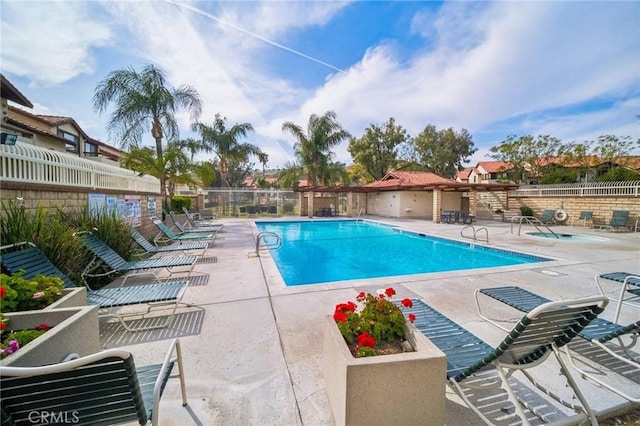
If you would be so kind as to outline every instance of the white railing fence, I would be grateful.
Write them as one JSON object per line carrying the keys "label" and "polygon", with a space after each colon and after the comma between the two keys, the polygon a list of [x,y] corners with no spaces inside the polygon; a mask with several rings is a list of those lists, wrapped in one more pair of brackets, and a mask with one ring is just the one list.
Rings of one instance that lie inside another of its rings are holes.
{"label": "white railing fence", "polygon": [[134,171],[103,163],[79,157],[66,153],[24,143],[19,142],[14,145],[0,145],[0,179],[5,182],[15,182],[47,185],[68,186],[93,189],[112,190],[123,190],[135,192],[160,192],[160,184],[157,178],[150,176],[140,176]]}
{"label": "white railing fence", "polygon": [[517,190],[509,191],[509,197],[532,197],[565,196],[589,197],[598,196],[629,196],[636,197],[640,196],[640,180],[634,181],[597,182],[587,183],[564,184],[550,185],[528,185],[520,186]]}

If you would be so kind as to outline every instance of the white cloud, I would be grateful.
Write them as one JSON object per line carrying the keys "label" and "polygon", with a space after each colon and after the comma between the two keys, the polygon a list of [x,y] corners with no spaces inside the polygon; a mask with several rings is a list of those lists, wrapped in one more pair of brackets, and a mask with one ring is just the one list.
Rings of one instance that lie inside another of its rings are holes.
{"label": "white cloud", "polygon": [[[172,85],[190,84],[199,91],[205,106],[201,120],[210,124],[218,111],[231,122],[250,122],[257,130],[248,140],[261,146],[270,156],[270,166],[291,161],[292,138],[281,131],[283,121],[292,121],[306,127],[310,115],[333,110],[338,114],[338,121],[357,138],[370,123],[383,123],[391,116],[414,136],[427,125],[469,129],[481,151],[512,133],[549,134],[565,140],[578,139],[610,129],[612,133],[640,137],[636,120],[640,34],[637,22],[640,5],[636,2],[450,2],[435,10],[430,3],[414,17],[410,32],[422,36],[425,42],[408,57],[398,52],[405,47],[394,39],[370,46],[363,58],[342,73],[329,70],[326,82],[312,89],[301,87],[286,75],[274,76],[266,65],[292,38],[303,36],[305,28],[322,27],[340,14],[349,13],[348,2],[179,2],[122,1],[84,2],[42,2],[36,7],[24,7],[32,3],[4,1],[2,5],[2,69],[40,84],[55,84],[73,81],[92,73],[93,82],[84,82],[84,87],[94,85],[122,63],[137,67],[152,62],[165,71]],[[115,68],[94,71],[94,53],[121,55],[108,65]],[[350,162],[345,143],[336,150],[339,161]],[[181,129],[188,137],[189,119],[183,112],[179,116]],[[96,127],[95,121],[81,111],[73,117]],[[601,104],[582,114],[579,107],[595,99]]]}
{"label": "white cloud", "polygon": [[79,75],[93,72],[95,59],[91,49],[107,44],[110,40],[110,32],[106,25],[90,17],[87,9],[88,5],[83,2],[75,2],[71,8],[68,2],[32,2],[2,1],[2,67],[4,71],[28,78],[34,83],[45,86],[63,83]]}

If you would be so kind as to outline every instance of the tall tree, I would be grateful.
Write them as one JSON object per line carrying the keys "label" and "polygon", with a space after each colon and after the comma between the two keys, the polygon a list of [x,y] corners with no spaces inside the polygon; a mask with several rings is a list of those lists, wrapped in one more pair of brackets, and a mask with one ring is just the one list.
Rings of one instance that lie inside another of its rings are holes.
{"label": "tall tree", "polygon": [[330,150],[339,144],[344,140],[350,137],[349,133],[336,121],[336,114],[331,110],[320,116],[313,114],[309,117],[306,133],[302,127],[292,122],[284,122],[281,130],[291,133],[297,140],[294,146],[294,151],[300,162],[300,166],[304,168],[309,185],[314,187],[318,184],[329,184],[326,180],[329,176],[329,166],[335,154]]}
{"label": "tall tree", "polygon": [[121,163],[125,168],[134,170],[137,172],[160,178],[163,174],[165,176],[168,188],[168,192],[170,196],[175,195],[175,189],[177,184],[196,184],[195,178],[197,171],[197,164],[193,163],[185,148],[189,141],[170,141],[163,149],[163,156],[159,158],[153,148],[149,147],[132,147],[129,152],[123,156]]}
{"label": "tall tree", "polygon": [[253,132],[253,126],[249,123],[236,123],[231,128],[227,128],[226,123],[227,118],[216,114],[214,122],[210,125],[199,122],[193,125],[193,130],[199,132],[201,136],[201,148],[206,152],[213,152],[217,157],[219,161],[221,178],[223,186],[231,187],[232,186],[227,177],[229,170],[229,162],[246,163],[251,155],[255,155],[262,160],[265,154],[255,145],[248,143],[239,142],[239,138],[246,137],[249,132]]}
{"label": "tall tree", "polygon": [[[163,138],[173,140],[178,138],[179,130],[175,115],[179,107],[187,109],[192,121],[196,121],[201,113],[202,105],[200,97],[194,88],[184,85],[176,89],[168,86],[165,74],[150,63],[139,72],[132,68],[121,69],[112,72],[96,87],[93,98],[94,109],[102,114],[112,102],[116,105],[107,125],[108,134],[115,134],[122,147],[138,147],[145,133],[150,129],[155,141],[157,160],[163,163]],[[166,173],[161,173],[159,177],[161,186],[161,196],[166,207]]]}
{"label": "tall tree", "polygon": [[398,157],[398,147],[407,142],[410,138],[406,130],[400,126],[395,124],[395,120],[392,116],[383,126],[372,124],[366,128],[363,136],[360,139],[352,138],[349,143],[348,149],[355,163],[362,165],[375,181],[380,179],[392,168],[397,167]]}
{"label": "tall tree", "polygon": [[427,170],[444,177],[453,178],[458,171],[462,169],[462,163],[469,161],[470,157],[477,151],[471,136],[465,128],[458,132],[452,128],[437,130],[435,126],[430,124],[426,126],[422,132],[402,147],[403,151],[402,155],[402,159],[410,163],[416,163],[423,167]]}
{"label": "tall tree", "polygon": [[514,135],[510,135],[500,145],[490,148],[491,157],[497,160],[507,162],[511,164],[513,168],[513,179],[520,182],[524,176],[529,175],[536,177],[541,176],[548,164],[548,159],[558,157],[565,149],[559,139],[546,135],[539,135],[535,138],[530,135],[518,137]]}

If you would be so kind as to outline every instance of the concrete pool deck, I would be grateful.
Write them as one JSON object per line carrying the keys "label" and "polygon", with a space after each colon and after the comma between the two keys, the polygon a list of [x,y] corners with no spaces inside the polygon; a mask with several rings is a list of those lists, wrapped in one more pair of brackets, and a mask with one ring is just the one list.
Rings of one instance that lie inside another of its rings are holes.
{"label": "concrete pool deck", "polygon": [[[640,272],[640,233],[610,233],[579,227],[552,227],[569,233],[597,237],[595,241],[558,241],[510,233],[510,223],[482,221],[473,226],[487,228],[491,246],[558,259],[548,262],[496,268],[459,271],[292,287],[285,287],[267,251],[255,256],[255,226],[252,219],[220,219],[224,226],[200,263],[195,267],[193,279],[183,301],[195,306],[182,309],[167,330],[124,334],[115,324],[101,324],[101,339],[104,347],[119,347],[132,352],[138,365],[162,361],[171,338],[179,337],[182,343],[189,407],[181,407],[178,384],[170,381],[163,396],[159,413],[161,425],[333,425],[334,421],[325,388],[322,369],[323,333],[322,318],[332,313],[336,303],[352,300],[359,291],[372,291],[392,285],[400,297],[419,297],[493,346],[499,343],[506,333],[480,319],[475,309],[474,290],[481,287],[517,285],[552,299],[565,299],[598,294],[594,274],[617,271]],[[574,375],[592,408],[605,414],[618,413],[632,407],[627,401]],[[465,241],[459,234],[465,225],[436,224],[426,220],[404,220],[376,217],[365,217],[413,231]],[[446,425],[478,425],[484,423],[447,387]],[[493,317],[513,322],[523,316],[500,303],[487,301],[488,313]],[[625,379],[613,374],[607,376],[628,392],[638,394],[640,374],[633,373]],[[640,315],[640,310],[626,307],[618,323],[627,324]],[[558,376],[553,363],[533,371],[545,378]],[[612,305],[600,316],[613,321]],[[385,262],[384,253],[370,253]],[[523,232],[536,230],[523,227]],[[388,407],[399,411],[403,407]]]}

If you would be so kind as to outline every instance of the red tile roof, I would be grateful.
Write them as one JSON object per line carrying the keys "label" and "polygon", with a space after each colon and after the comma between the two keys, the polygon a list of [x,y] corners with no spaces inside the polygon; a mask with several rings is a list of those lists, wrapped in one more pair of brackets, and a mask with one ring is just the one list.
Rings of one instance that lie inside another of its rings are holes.
{"label": "red tile roof", "polygon": [[506,171],[512,169],[513,165],[509,162],[499,161],[488,161],[484,162],[479,162],[477,167],[482,167],[486,172],[490,173],[494,173]]}
{"label": "red tile roof", "polygon": [[427,186],[435,184],[448,183],[456,182],[455,180],[442,177],[431,172],[411,171],[396,171],[392,170],[379,180],[365,185],[365,187],[374,188],[404,187]]}
{"label": "red tile roof", "polygon": [[470,173],[476,168],[473,167],[469,167],[464,169],[463,170],[458,172],[456,175],[457,178],[462,179],[464,180],[469,178]]}

